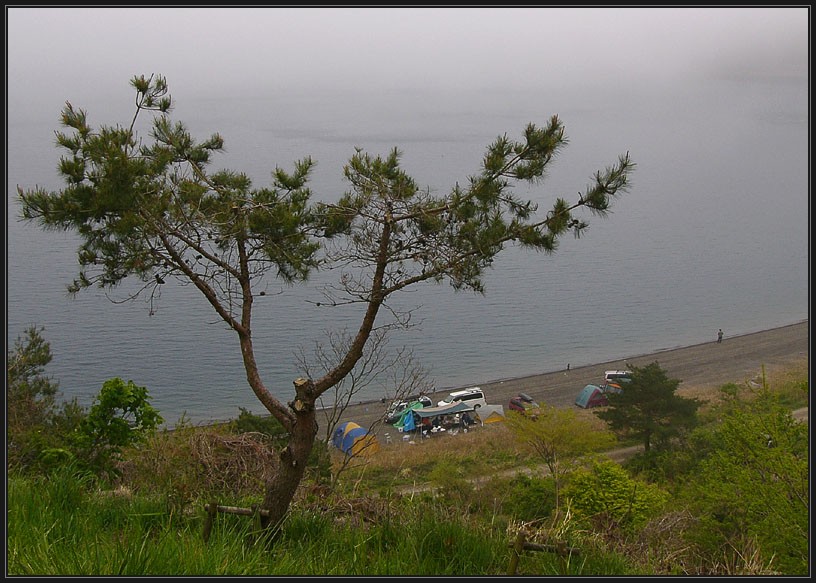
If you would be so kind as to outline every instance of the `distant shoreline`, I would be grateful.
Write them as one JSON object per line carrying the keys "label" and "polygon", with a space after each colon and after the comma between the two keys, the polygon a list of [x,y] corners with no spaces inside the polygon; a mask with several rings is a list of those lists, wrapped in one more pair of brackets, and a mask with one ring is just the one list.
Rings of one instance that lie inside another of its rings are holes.
{"label": "distant shoreline", "polygon": [[[483,389],[489,404],[500,404],[506,407],[510,398],[521,392],[527,393],[541,403],[559,407],[572,407],[576,396],[586,384],[599,384],[605,370],[625,368],[629,365],[642,366],[657,361],[670,377],[681,381],[678,393],[699,391],[731,382],[740,383],[758,375],[764,367],[789,366],[809,359],[809,319],[792,324],[734,336],[725,336],[721,345],[714,340],[682,347],[661,349],[637,355],[547,372],[475,383]],[[365,427],[380,423],[385,407],[380,400],[358,401],[346,408],[340,421],[354,421]],[[435,392],[431,397],[435,402],[451,391],[462,387],[453,387]],[[379,433],[389,428],[380,426]]]}
{"label": "distant shoreline", "polygon": [[[662,348],[637,355],[613,359],[598,363],[570,366],[570,372],[575,372],[607,364],[610,370],[616,365],[625,361],[632,362],[645,359],[658,360],[659,355],[671,352],[693,349],[709,345],[713,341],[708,341],[695,344]],[[481,386],[500,384],[508,382],[516,382],[526,379],[566,372],[566,368],[535,373],[498,378],[477,383]],[[809,319],[804,319],[792,324],[731,336],[723,338],[725,343],[732,341],[783,330],[809,324]],[[436,391],[435,395],[441,395],[451,391],[463,389],[474,384],[446,387],[441,390]],[[369,400],[356,401],[354,405],[364,405],[381,402],[378,398]]]}
{"label": "distant shoreline", "polygon": [[[656,357],[660,354],[679,350],[684,350],[709,345],[713,341],[709,341],[688,345],[679,345],[672,347],[660,348],[653,351],[633,356],[613,359],[604,362],[572,366],[571,365],[570,370],[578,370],[605,364],[618,363],[622,361],[633,361],[651,357]],[[794,323],[777,327],[725,337],[724,342],[731,340],[764,334],[770,332],[798,326],[805,325],[809,322],[809,319],[804,319]],[[559,369],[519,376],[519,377],[514,376],[485,381],[486,384],[500,383],[524,378],[557,373],[564,372],[564,369]],[[454,387],[449,390],[456,390],[460,387]]]}
{"label": "distant shoreline", "polygon": [[[759,331],[725,337],[722,344],[717,344],[715,340],[681,347],[657,349],[651,352],[584,365],[571,366],[569,370],[564,369],[474,383],[484,390],[489,404],[501,404],[506,406],[510,398],[521,392],[528,393],[540,402],[559,407],[572,407],[577,394],[586,384],[599,382],[605,370],[625,368],[629,363],[640,367],[657,360],[669,377],[682,380],[679,393],[691,387],[720,386],[729,382],[739,382],[755,376],[762,366],[785,365],[809,359],[809,318],[795,323]],[[351,403],[343,412],[340,422],[353,421],[365,427],[372,427],[379,422],[378,434],[389,429],[380,422],[386,407],[379,398]],[[435,402],[461,386],[446,388],[430,395]],[[207,421],[201,425],[219,425],[229,422],[233,419]],[[318,411],[318,423],[323,422],[322,415]],[[261,416],[269,415],[264,411]]]}

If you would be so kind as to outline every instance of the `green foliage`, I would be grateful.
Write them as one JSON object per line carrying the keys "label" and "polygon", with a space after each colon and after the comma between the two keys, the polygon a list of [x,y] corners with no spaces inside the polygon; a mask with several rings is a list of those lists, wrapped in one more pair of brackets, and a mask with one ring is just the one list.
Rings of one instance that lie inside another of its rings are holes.
{"label": "green foliage", "polygon": [[64,448],[54,447],[42,449],[39,459],[44,468],[55,468],[63,466],[74,460],[74,454],[69,450]]}
{"label": "green foliage", "polygon": [[428,475],[428,479],[437,489],[438,494],[452,504],[459,504],[466,507],[469,500],[474,489],[473,484],[467,479],[462,470],[459,461],[451,457],[443,457],[437,461],[435,465]]}
{"label": "green foliage", "polygon": [[550,477],[532,477],[524,475],[518,475],[512,479],[509,484],[502,503],[502,510],[514,519],[527,522],[551,516],[555,509],[555,487],[554,480]]}
{"label": "green foliage", "polygon": [[774,569],[785,574],[805,574],[808,570],[809,544],[809,439],[807,426],[795,420],[773,395],[767,393],[743,407],[729,411],[718,427],[704,434],[710,450],[679,494],[700,517],[699,526],[692,534],[692,539],[698,544],[710,562],[739,554],[756,545],[766,564],[773,563]]}
{"label": "green foliage", "polygon": [[125,382],[119,377],[107,380],[95,399],[88,415],[80,424],[76,433],[75,442],[78,458],[90,469],[99,475],[115,476],[120,474],[116,464],[121,458],[122,449],[143,441],[164,420],[150,404],[147,388],[137,386],[131,381]]}
{"label": "green foliage", "polygon": [[[51,475],[34,478],[11,478],[9,482],[8,547],[7,574],[48,576],[143,575],[188,574],[187,569],[196,574],[218,573],[218,561],[206,563],[198,517],[167,514],[160,500],[130,496],[125,493],[94,491],[95,478],[75,465],[57,468]],[[240,541],[230,549],[237,557],[243,554]]]}
{"label": "green foliage", "polygon": [[229,424],[230,431],[237,434],[252,432],[257,432],[271,437],[277,441],[287,436],[287,432],[278,420],[272,416],[261,416],[255,415],[245,408],[239,407],[240,413],[237,419],[232,420]]}
{"label": "green foliage", "polygon": [[[427,521],[418,520],[414,525],[415,529],[420,528],[424,530],[426,536],[415,539],[415,554],[423,572],[427,574],[440,573],[451,574],[474,573],[483,573],[497,559],[495,546],[490,543],[492,536],[487,532],[468,523],[462,512],[451,516],[444,516],[430,527]],[[500,556],[506,556],[504,551]]]}
{"label": "green foliage", "polygon": [[52,360],[50,345],[42,335],[43,330],[33,326],[25,331],[25,339],[18,337],[15,342],[13,351],[7,352],[6,417],[10,455],[18,464],[27,458],[30,462],[31,452],[23,445],[30,437],[26,435],[47,423],[53,411],[58,384],[44,374],[44,369]]}
{"label": "green foliage", "polygon": [[631,474],[647,482],[669,487],[679,481],[684,480],[687,474],[693,471],[700,458],[708,448],[705,443],[699,443],[691,434],[687,443],[681,444],[672,444],[656,449],[640,452],[623,462],[622,466]]}
{"label": "green foliage", "polygon": [[603,410],[595,412],[597,417],[607,422],[611,429],[627,435],[637,436],[643,441],[645,451],[649,451],[653,444],[660,447],[667,447],[672,439],[681,437],[697,424],[696,412],[701,404],[697,399],[688,399],[675,394],[681,381],[669,378],[656,361],[643,367],[632,366],[632,378],[621,393],[611,393],[607,394],[609,406]]}
{"label": "green foliage", "polygon": [[[221,575],[284,576],[493,576],[506,574],[509,556],[507,530],[470,522],[471,517],[457,508],[447,509],[419,498],[398,500],[386,517],[375,513],[376,504],[367,505],[369,520],[360,520],[362,515],[349,514],[350,505],[342,501],[334,506],[324,499],[319,507],[295,507],[282,528],[282,536],[272,550],[248,537],[254,527],[249,517],[219,514],[214,523],[210,540],[206,544],[202,538],[203,509],[195,513],[169,513],[160,499],[111,492],[95,493],[77,473],[60,474],[60,491],[46,479],[10,478],[8,495],[7,574],[13,576],[217,576]],[[570,563],[569,575],[632,574],[631,566],[620,556],[594,552]],[[520,574],[557,575],[560,569],[552,553],[528,553],[521,559]]]}
{"label": "green foliage", "polygon": [[557,507],[559,499],[559,484],[562,477],[584,455],[607,448],[614,442],[614,438],[609,432],[598,430],[587,420],[579,419],[573,409],[561,409],[550,406],[543,406],[535,418],[522,415],[512,411],[506,416],[504,422],[510,429],[516,440],[533,451],[543,460],[554,479]]}
{"label": "green foliage", "polygon": [[601,217],[607,213],[615,197],[628,189],[628,176],[635,168],[628,155],[619,157],[617,165],[595,174],[595,184],[572,205],[561,199],[556,200],[549,211],[536,218],[537,204],[530,200],[520,200],[511,191],[515,182],[536,183],[544,176],[550,163],[567,142],[563,125],[557,116],[552,116],[542,128],[529,123],[518,142],[502,135],[487,147],[480,174],[469,177],[466,187],[455,186],[449,194],[437,197],[422,189],[400,167],[401,152],[395,148],[386,157],[372,156],[358,149],[343,171],[352,188],[337,204],[318,204],[314,215],[324,236],[332,238],[342,234],[353,243],[353,248],[343,256],[343,260],[358,260],[362,257],[383,257],[379,246],[387,244],[387,294],[419,281],[448,281],[456,290],[465,289],[483,292],[482,274],[508,242],[517,242],[527,248],[552,253],[557,249],[559,238],[569,232],[579,235],[589,224],[576,216],[576,209],[584,207]]}
{"label": "green foliage", "polygon": [[[170,121],[172,103],[164,77],[133,77],[136,112],[128,125],[90,127],[86,113],[67,103],[60,118],[66,133],[57,133],[57,146],[65,152],[57,167],[66,185],[56,192],[18,187],[23,218],[45,228],[75,232],[82,241],[77,253],[79,273],[68,289],[74,293],[94,285],[110,291],[130,276],[137,276],[139,289],[126,292],[129,300],[148,293],[152,312],[157,287],[172,277],[194,285],[228,327],[238,335],[250,385],[289,430],[291,462],[278,467],[278,480],[267,481],[266,505],[278,515],[269,519],[271,525],[282,519],[298,485],[315,439],[311,422],[298,423],[312,408],[320,396],[346,378],[363,356],[378,315],[390,296],[418,283],[448,281],[455,288],[483,292],[482,276],[501,250],[513,243],[538,251],[555,252],[560,237],[570,232],[578,236],[589,224],[576,214],[580,211],[606,216],[615,197],[627,190],[634,164],[626,153],[615,165],[595,173],[593,183],[571,203],[557,197],[551,208],[537,216],[538,204],[513,195],[517,183],[537,184],[567,140],[562,122],[553,115],[542,128],[529,123],[518,141],[502,136],[487,148],[479,174],[439,198],[422,188],[401,169],[396,147],[385,157],[373,157],[358,150],[343,170],[351,189],[337,204],[312,205],[308,182],[313,163],[310,157],[297,162],[292,173],[275,167],[270,187],[255,189],[246,174],[229,170],[209,171],[212,155],[223,150],[225,141],[217,133],[202,141],[195,140],[182,123]],[[286,283],[304,280],[324,261],[341,272],[336,304],[365,302],[358,333],[344,355],[301,398],[305,407],[295,412],[276,399],[263,399],[268,390],[261,382],[252,344],[251,317],[254,298],[266,292],[253,290],[271,272]],[[110,473],[127,427],[112,421],[108,410],[101,419],[94,414],[79,430],[82,458],[94,468]],[[135,130],[138,118],[152,115],[151,133],[141,137]],[[399,323],[407,315],[393,313]]]}
{"label": "green foliage", "polygon": [[[184,472],[197,464],[186,445],[197,428],[183,426],[154,436],[138,450],[126,448],[126,454],[140,460],[155,457],[175,458],[162,471],[147,465],[136,473],[157,483],[157,488],[96,492],[97,479],[75,463],[56,464],[51,472],[32,479],[10,474],[8,482],[8,573],[12,575],[264,575],[500,575],[506,573],[512,532],[518,521],[539,523],[554,510],[554,483],[551,477],[495,477],[470,490],[460,503],[427,494],[366,496],[369,480],[361,480],[353,498],[330,499],[319,488],[293,506],[281,540],[273,550],[251,543],[252,520],[242,516],[218,515],[208,544],[201,538],[204,499],[190,499],[184,510],[167,503],[170,494],[160,490],[181,484]],[[651,514],[649,500],[636,497],[653,489],[619,471],[583,472],[565,486],[574,523],[565,540],[582,551],[570,558],[567,567],[570,575],[807,574],[808,435],[806,424],[794,424],[774,394],[762,393],[756,400],[741,402],[714,427],[694,430],[687,444],[675,443],[672,449],[653,450],[647,457],[658,475],[673,474],[674,494],[661,514],[639,531],[638,512]],[[477,453],[437,463],[426,449],[427,465],[413,477],[421,482],[433,472],[456,472],[452,484],[468,474]],[[525,552],[518,565],[520,575],[558,575],[562,569],[553,553]],[[237,506],[250,506],[254,499],[230,498]],[[613,526],[627,527],[615,540]],[[575,500],[583,495],[589,514]],[[685,456],[683,463],[670,463],[674,456]],[[599,498],[606,504],[600,511],[594,508]]]}
{"label": "green foliage", "polygon": [[7,374],[6,407],[8,468],[33,473],[46,471],[55,464],[64,462],[71,458],[69,437],[86,414],[75,399],[58,405],[56,401],[58,383],[45,374],[45,368],[52,360],[50,345],[43,337],[43,329],[32,326],[25,333],[25,339],[18,337],[13,350],[7,353]]}
{"label": "green foliage", "polygon": [[611,524],[626,531],[632,531],[639,528],[665,508],[670,495],[653,485],[630,478],[626,471],[613,461],[595,462],[590,470],[580,470],[571,474],[568,485],[565,489],[564,496],[570,499],[570,507],[577,518],[600,524]]}
{"label": "green foliage", "polygon": [[[164,77],[135,78],[130,82],[136,90],[136,114],[131,125],[90,128],[86,113],[66,103],[60,120],[69,133],[57,133],[57,145],[67,152],[57,167],[67,186],[56,194],[39,189],[19,190],[25,220],[37,220],[45,228],[75,230],[83,240],[78,252],[81,273],[68,289],[73,292],[95,285],[110,289],[130,275],[135,275],[148,285],[155,285],[154,275],[191,274],[191,266],[210,275],[227,272],[221,258],[242,248],[251,264],[257,259],[278,268],[278,275],[288,281],[304,278],[316,264],[314,257],[317,248],[303,227],[309,216],[309,190],[304,186],[313,165],[309,159],[299,162],[291,175],[280,169],[275,170],[273,187],[254,190],[246,175],[229,171],[206,173],[212,154],[224,150],[223,139],[217,134],[197,143],[182,124],[170,122],[171,100]],[[135,133],[134,124],[140,113],[155,112],[150,143]],[[166,253],[168,246],[176,253]]]}
{"label": "green foliage", "polygon": [[723,419],[752,407],[751,403],[757,399],[773,399],[779,406],[794,409],[807,405],[807,400],[802,401],[801,394],[807,395],[808,382],[807,377],[808,371],[806,367],[796,364],[776,372],[763,382],[759,389],[747,384],[727,383],[720,387],[721,399],[699,415],[700,427],[689,433],[685,442],[671,443],[659,449],[640,453],[627,460],[624,465],[629,471],[651,482],[657,482],[665,485],[680,484],[689,476],[698,472],[698,465],[716,450],[715,430]]}
{"label": "green foliage", "polygon": [[54,398],[58,389],[58,383],[44,374],[44,369],[52,360],[50,345],[41,334],[45,329],[32,326],[25,331],[25,339],[18,337],[15,342],[13,351],[7,352],[7,422],[13,426],[21,425],[30,426],[44,423],[54,407]]}
{"label": "green foliage", "polygon": [[50,429],[53,433],[60,436],[64,436],[64,442],[68,444],[69,438],[86,418],[88,413],[86,409],[78,403],[78,399],[74,398],[70,400],[62,402],[59,408],[51,418]]}
{"label": "green foliage", "polygon": [[69,461],[68,463],[56,465],[53,469],[39,479],[38,482],[42,481],[44,490],[44,496],[53,508],[62,511],[70,511],[83,505],[89,498],[94,482],[94,476],[74,461]]}

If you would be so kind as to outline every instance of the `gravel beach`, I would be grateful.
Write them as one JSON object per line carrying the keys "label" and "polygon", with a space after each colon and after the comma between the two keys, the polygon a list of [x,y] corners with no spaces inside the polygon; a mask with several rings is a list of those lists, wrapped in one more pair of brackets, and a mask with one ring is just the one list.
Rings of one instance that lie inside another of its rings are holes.
{"label": "gravel beach", "polygon": [[[520,392],[527,393],[540,403],[560,407],[573,407],[576,396],[587,383],[600,384],[605,370],[626,369],[627,365],[644,366],[656,360],[668,376],[681,381],[677,394],[689,397],[698,397],[729,382],[741,384],[761,375],[763,365],[767,371],[798,364],[807,364],[809,356],[809,320],[790,325],[735,337],[725,336],[721,344],[717,342],[715,332],[711,342],[661,351],[585,366],[561,370],[523,377],[482,382],[475,378],[474,383],[482,388],[489,404],[502,404],[506,410],[509,399]],[[380,434],[393,429],[379,423],[387,405],[376,401],[351,405],[344,412],[340,422],[353,421]],[[430,395],[436,403],[450,391]]]}

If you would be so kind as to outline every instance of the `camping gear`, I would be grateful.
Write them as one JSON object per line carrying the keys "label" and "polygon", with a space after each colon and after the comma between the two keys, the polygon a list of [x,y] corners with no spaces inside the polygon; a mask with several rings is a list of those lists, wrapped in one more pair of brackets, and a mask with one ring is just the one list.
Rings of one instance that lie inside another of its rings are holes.
{"label": "camping gear", "polygon": [[502,405],[487,405],[489,406],[482,407],[476,412],[482,425],[496,422],[500,422],[504,420],[504,410]]}
{"label": "camping gear", "polygon": [[540,414],[540,405],[531,397],[525,393],[519,393],[518,395],[510,399],[508,409],[519,412],[526,415],[534,416]]}
{"label": "camping gear", "polygon": [[332,444],[349,456],[360,455],[370,455],[375,452],[379,451],[379,443],[375,435],[368,432],[368,430],[353,422],[347,422],[338,426],[335,431],[332,440]]}
{"label": "camping gear", "polygon": [[434,405],[429,397],[423,395],[416,398],[412,397],[402,400],[393,401],[387,410],[385,416],[385,423],[392,424],[396,424],[401,418],[404,412],[408,409],[413,409],[423,407],[423,406],[428,407]]}
{"label": "camping gear", "polygon": [[582,390],[577,397],[575,403],[578,407],[585,408],[590,408],[600,406],[606,406],[608,403],[607,397],[601,387],[591,384],[587,384]]}
{"label": "camping gear", "polygon": [[397,428],[407,432],[415,429],[413,419],[412,410],[421,409],[425,406],[421,401],[416,401],[411,403],[398,415],[396,420],[392,425]]}
{"label": "camping gear", "polygon": [[426,407],[413,410],[414,415],[421,419],[430,418],[447,415],[452,415],[468,411],[473,411],[474,407],[470,403],[459,401],[457,401],[450,404],[434,407]]}

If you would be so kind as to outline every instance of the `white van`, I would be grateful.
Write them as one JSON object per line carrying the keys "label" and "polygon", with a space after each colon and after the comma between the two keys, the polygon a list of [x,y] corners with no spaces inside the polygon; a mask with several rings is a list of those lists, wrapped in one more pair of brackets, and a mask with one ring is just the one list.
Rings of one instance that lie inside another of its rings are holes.
{"label": "white van", "polygon": [[463,390],[451,392],[444,400],[438,402],[438,406],[444,406],[456,402],[464,402],[470,405],[475,409],[479,408],[487,405],[482,389],[479,387],[474,387]]}
{"label": "white van", "polygon": [[632,373],[627,370],[609,370],[605,371],[604,382],[603,384],[615,383],[618,384],[621,382],[630,382]]}
{"label": "white van", "polygon": [[604,383],[600,387],[604,393],[614,393],[618,394],[622,393],[625,384],[631,382],[631,371],[625,370],[612,370],[608,371],[605,371]]}

